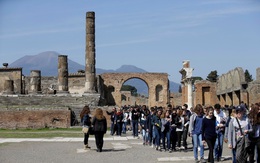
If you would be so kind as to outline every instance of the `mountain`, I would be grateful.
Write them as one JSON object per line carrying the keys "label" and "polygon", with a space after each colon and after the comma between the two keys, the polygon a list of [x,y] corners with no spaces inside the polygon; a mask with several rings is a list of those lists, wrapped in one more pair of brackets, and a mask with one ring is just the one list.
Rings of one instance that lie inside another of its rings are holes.
{"label": "mountain", "polygon": [[[57,71],[58,63],[58,57],[60,54],[56,52],[52,51],[45,51],[47,52],[43,52],[36,55],[28,55],[21,58],[10,64],[10,67],[22,67],[23,69],[23,73],[25,76],[29,76],[31,70],[41,70],[41,75],[44,76],[57,76],[58,74],[58,69]],[[122,65],[121,67],[115,70],[107,70],[99,68],[96,68],[96,74],[99,74],[112,72],[116,73],[117,72],[134,72],[143,73],[148,72],[142,69],[132,65]],[[148,89],[146,84],[142,81],[138,79],[131,79],[127,81],[123,84],[135,86],[140,94],[148,94]],[[82,65],[69,59],[68,58],[68,63],[69,73],[75,73],[79,70],[85,70],[85,66]],[[170,81],[170,91],[173,92],[178,92],[179,86],[180,84]]]}

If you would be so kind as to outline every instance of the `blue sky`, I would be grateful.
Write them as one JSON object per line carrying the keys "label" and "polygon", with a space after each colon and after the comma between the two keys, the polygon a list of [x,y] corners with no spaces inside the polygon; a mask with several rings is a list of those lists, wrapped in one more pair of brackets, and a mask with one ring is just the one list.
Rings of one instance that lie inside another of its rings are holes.
{"label": "blue sky", "polygon": [[210,72],[216,69],[219,75],[226,73],[236,67],[241,67],[249,70],[255,79],[256,68],[260,66],[260,2],[257,0],[199,0],[201,1],[187,0],[183,1],[177,0],[108,0],[4,0],[0,0],[0,58],[1,64],[5,62],[11,63],[20,58],[26,55],[35,55],[45,51],[54,51],[68,56],[68,58],[83,65],[85,61],[85,21],[86,12],[90,11],[94,11],[96,15],[96,67],[106,69],[118,69],[122,64],[134,65],[147,71],[152,72],[164,72],[169,74],[169,79],[176,82],[180,82],[181,78],[179,71],[182,67],[182,60],[190,60],[190,65],[194,70],[193,75],[201,77],[205,79]]}

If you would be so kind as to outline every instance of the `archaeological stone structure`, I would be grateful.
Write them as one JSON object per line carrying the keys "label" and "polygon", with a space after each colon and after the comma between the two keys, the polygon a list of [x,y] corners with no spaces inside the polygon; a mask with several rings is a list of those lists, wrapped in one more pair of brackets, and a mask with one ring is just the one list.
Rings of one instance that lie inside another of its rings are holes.
{"label": "archaeological stone structure", "polygon": [[68,65],[67,56],[65,55],[59,55],[58,58],[58,93],[68,93]]}
{"label": "archaeological stone structure", "polygon": [[192,91],[193,93],[192,88],[192,73],[194,69],[192,68],[190,68],[190,62],[186,60],[187,61],[183,61],[183,68],[179,71],[182,75],[181,83],[182,85],[182,95],[183,93],[182,99],[184,102],[184,103],[188,104],[188,107],[193,107],[193,98]]}
{"label": "archaeological stone structure", "polygon": [[212,105],[216,103],[218,103],[222,105],[222,106],[227,105],[232,106],[230,105],[236,106],[243,102],[244,103],[250,106],[252,104],[260,102],[260,77],[259,79],[260,72],[260,68],[257,68],[256,73],[256,78],[254,81],[250,82],[246,82],[245,78],[244,71],[241,67],[238,67],[224,74],[220,75],[216,83],[207,81],[206,80],[200,81],[196,81],[195,84],[195,89],[193,95],[195,97],[194,102],[194,104]]}
{"label": "archaeological stone structure", "polygon": [[[7,63],[3,63],[4,67],[0,68],[0,128],[30,128],[53,127],[68,127],[78,120],[79,114],[84,105],[88,105],[93,109],[100,106],[117,105],[119,108],[122,104],[122,95],[126,92],[119,92],[124,82],[132,78],[137,78],[142,80],[147,84],[149,91],[149,98],[127,98],[137,101],[134,104],[147,104],[149,107],[154,106],[166,106],[169,102],[169,87],[168,74],[164,73],[111,73],[96,75],[95,58],[95,12],[86,12],[86,39],[85,62],[85,70],[80,70],[75,73],[68,74],[68,55],[58,55],[58,77],[44,76],[41,75],[41,70],[31,70],[30,76],[24,76],[22,73],[22,68],[9,68]],[[133,104],[131,101],[128,101],[128,104]]]}
{"label": "archaeological stone structure", "polygon": [[85,86],[85,93],[92,93],[96,92],[95,81],[96,72],[95,63],[95,13],[93,12],[88,12],[86,16],[86,52],[85,56],[86,54],[85,60],[86,58],[85,71],[85,79],[86,77]]}
{"label": "archaeological stone structure", "polygon": [[[41,70],[31,70],[30,76],[24,76],[22,72],[22,68],[10,68],[6,62],[0,69],[0,128],[10,128],[14,129],[19,128],[68,127],[72,125],[78,124],[80,111],[85,105],[89,105],[91,109],[101,107],[105,110],[110,107],[120,107],[123,105],[140,105],[144,104],[149,107],[156,106],[166,107],[168,104],[179,105],[186,103],[191,107],[198,103],[203,104],[212,104],[218,103],[231,105],[236,105],[243,101],[249,104],[260,101],[260,68],[257,69],[257,80],[246,84],[242,68],[237,68],[227,73],[220,76],[217,83],[213,83],[206,81],[197,82],[192,86],[192,74],[193,68],[190,68],[189,61],[183,61],[183,68],[179,71],[182,75],[182,94],[174,94],[169,91],[169,81],[167,73],[104,73],[97,76],[95,64],[96,63],[95,40],[95,12],[86,12],[86,38],[85,61],[85,70],[80,70],[77,72],[69,74],[68,67],[68,55],[59,55],[57,68],[58,76],[41,76]],[[146,83],[148,90],[148,97],[132,97],[130,92],[121,91],[122,85],[127,81],[134,78],[139,79]]]}
{"label": "archaeological stone structure", "polygon": [[121,103],[121,93],[120,91],[123,84],[128,80],[134,78],[140,79],[146,83],[148,87],[148,106],[166,106],[169,102],[169,85],[168,74],[166,73],[103,73],[105,74],[101,74],[101,77],[104,81],[104,85],[106,86],[105,91],[105,98],[108,100],[109,104],[114,104],[119,106],[123,105]]}

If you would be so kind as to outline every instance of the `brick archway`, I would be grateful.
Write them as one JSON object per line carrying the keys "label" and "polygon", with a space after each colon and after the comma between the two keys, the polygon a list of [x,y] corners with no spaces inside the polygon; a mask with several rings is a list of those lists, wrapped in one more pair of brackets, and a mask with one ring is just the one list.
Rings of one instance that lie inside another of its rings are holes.
{"label": "brick archway", "polygon": [[[166,106],[169,101],[169,85],[168,74],[166,73],[105,73],[100,75],[104,81],[104,86],[109,87],[113,86],[114,87],[114,91],[112,94],[113,97],[116,105],[121,106],[121,93],[120,91],[123,84],[128,80],[134,78],[140,79],[146,83],[148,88],[148,96],[149,94],[148,105],[149,107],[154,106]],[[160,87],[160,92],[156,92],[158,91],[158,87]]]}

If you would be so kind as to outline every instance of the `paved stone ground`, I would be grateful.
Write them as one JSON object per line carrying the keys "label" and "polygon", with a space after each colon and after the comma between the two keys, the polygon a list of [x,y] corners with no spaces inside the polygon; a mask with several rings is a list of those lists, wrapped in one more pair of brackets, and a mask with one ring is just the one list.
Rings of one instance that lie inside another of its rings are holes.
{"label": "paved stone ground", "polygon": [[[182,151],[179,151],[171,153],[162,151],[163,152],[157,151],[149,146],[143,146],[142,139],[137,139],[132,137],[130,131],[128,134],[121,137],[113,136],[106,136],[104,146],[103,153],[96,152],[95,142],[92,136],[89,141],[89,145],[91,146],[91,150],[83,150],[83,138],[63,138],[41,139],[4,139],[0,138],[0,162],[3,163],[61,163],[59,162],[68,163],[81,163],[85,162],[90,163],[118,163],[122,162],[133,163],[147,162],[151,163],[162,162],[185,163],[189,163],[194,162],[193,153],[192,149],[190,149],[186,152]],[[227,148],[227,144],[224,144],[224,148],[223,157],[226,159],[222,162],[231,162],[231,151]],[[207,158],[208,150],[205,150],[205,158]],[[191,148],[191,140],[189,137],[188,142]]]}

